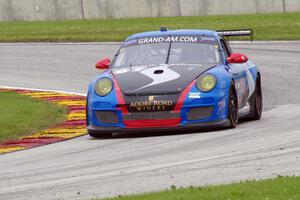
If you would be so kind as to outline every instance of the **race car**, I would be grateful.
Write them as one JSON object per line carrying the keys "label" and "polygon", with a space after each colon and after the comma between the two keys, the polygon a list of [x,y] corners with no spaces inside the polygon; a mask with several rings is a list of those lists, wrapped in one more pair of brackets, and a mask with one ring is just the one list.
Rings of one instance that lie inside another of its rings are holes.
{"label": "race car", "polygon": [[110,136],[114,133],[125,133],[162,131],[198,130],[204,127],[227,127],[236,128],[239,118],[244,117],[253,120],[260,120],[262,113],[263,105],[262,100],[261,77],[260,72],[254,63],[248,60],[247,56],[240,53],[233,52],[225,38],[231,36],[245,36],[252,35],[252,30],[213,31],[209,30],[169,30],[163,27],[162,30],[135,34],[125,40],[110,63],[109,58],[98,61],[95,67],[103,71],[89,84],[87,97],[86,114],[87,131],[91,137],[105,137]]}

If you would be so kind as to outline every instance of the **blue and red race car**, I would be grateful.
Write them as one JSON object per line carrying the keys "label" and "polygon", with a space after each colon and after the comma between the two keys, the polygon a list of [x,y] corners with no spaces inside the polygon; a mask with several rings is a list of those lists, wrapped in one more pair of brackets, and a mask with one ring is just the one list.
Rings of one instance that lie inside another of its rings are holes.
{"label": "blue and red race car", "polygon": [[245,55],[233,52],[224,38],[228,36],[236,36],[251,35],[251,30],[229,31],[223,31],[219,32],[206,30],[172,30],[162,29],[158,31],[135,34],[126,39],[112,61],[105,59],[97,62],[96,67],[105,70],[89,84],[87,99],[87,113],[86,117],[88,134],[93,137],[110,136],[114,133],[122,132],[169,131],[174,131],[190,129],[196,130],[205,127],[217,127],[224,126],[235,128],[240,117],[246,117],[253,120],[257,120],[261,118],[263,106],[262,102],[261,75],[257,67]]}

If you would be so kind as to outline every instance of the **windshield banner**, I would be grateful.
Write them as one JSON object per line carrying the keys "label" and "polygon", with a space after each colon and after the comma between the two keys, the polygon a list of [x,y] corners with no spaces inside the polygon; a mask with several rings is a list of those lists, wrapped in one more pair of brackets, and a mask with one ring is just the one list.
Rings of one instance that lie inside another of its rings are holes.
{"label": "windshield banner", "polygon": [[198,41],[198,37],[188,36],[170,36],[166,37],[154,37],[142,38],[138,40],[138,44],[142,44],[157,43],[168,42],[166,43],[173,42],[178,42],[193,43],[197,43]]}
{"label": "windshield banner", "polygon": [[168,43],[172,42],[181,43],[203,43],[214,44],[215,40],[215,38],[204,37],[196,36],[160,36],[156,37],[148,37],[140,38],[132,40],[126,41],[123,46],[123,47],[127,46],[138,45],[148,44],[159,43]]}

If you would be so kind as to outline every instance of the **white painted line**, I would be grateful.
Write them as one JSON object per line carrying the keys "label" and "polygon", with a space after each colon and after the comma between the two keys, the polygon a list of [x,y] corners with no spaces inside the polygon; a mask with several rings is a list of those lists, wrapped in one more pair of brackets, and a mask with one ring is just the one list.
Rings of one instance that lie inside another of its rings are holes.
{"label": "white painted line", "polygon": [[82,96],[86,96],[86,94],[80,93],[72,92],[57,90],[42,89],[34,88],[18,87],[4,86],[0,85],[0,88],[7,89],[17,89],[24,90],[39,91],[53,92],[64,93],[74,95]]}

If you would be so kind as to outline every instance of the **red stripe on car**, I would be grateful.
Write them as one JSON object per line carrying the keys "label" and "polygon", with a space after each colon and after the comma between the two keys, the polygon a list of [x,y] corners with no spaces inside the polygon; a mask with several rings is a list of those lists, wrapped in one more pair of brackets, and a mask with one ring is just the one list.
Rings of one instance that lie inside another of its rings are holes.
{"label": "red stripe on car", "polygon": [[180,112],[185,100],[188,93],[194,85],[196,81],[197,80],[195,80],[191,82],[184,90],[181,94],[173,111],[177,113],[179,113]]}
{"label": "red stripe on car", "polygon": [[123,115],[124,114],[128,114],[128,109],[127,109],[125,101],[123,97],[122,92],[118,84],[118,83],[114,77],[113,79],[114,85],[117,97],[118,104],[120,109]]}

